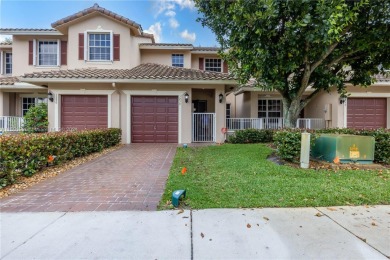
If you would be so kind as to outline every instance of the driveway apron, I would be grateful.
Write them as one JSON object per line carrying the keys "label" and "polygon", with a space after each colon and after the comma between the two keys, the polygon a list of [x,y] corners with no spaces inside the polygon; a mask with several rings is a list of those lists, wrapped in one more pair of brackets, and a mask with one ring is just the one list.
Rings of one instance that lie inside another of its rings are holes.
{"label": "driveway apron", "polygon": [[164,190],[166,181],[172,161],[176,151],[177,144],[130,144],[110,153],[72,169],[55,177],[44,181],[22,191],[0,200],[0,208],[2,212],[41,212],[64,211],[108,211],[141,210],[156,210]]}

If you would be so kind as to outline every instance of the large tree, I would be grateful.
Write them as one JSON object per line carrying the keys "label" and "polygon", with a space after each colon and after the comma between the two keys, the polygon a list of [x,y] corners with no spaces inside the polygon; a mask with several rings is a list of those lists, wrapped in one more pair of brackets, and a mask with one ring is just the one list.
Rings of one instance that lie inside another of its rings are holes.
{"label": "large tree", "polygon": [[[195,0],[201,16],[198,20],[214,32],[221,47],[221,55],[229,64],[229,68],[237,77],[242,85],[252,78],[256,79],[259,88],[270,90],[276,90],[282,95],[285,127],[294,127],[300,112],[312,99],[322,91],[329,91],[332,86],[336,87],[341,95],[346,96],[346,90],[345,81],[357,85],[367,86],[373,83],[373,75],[384,72],[384,68],[390,68],[390,0],[384,0],[234,0],[230,1],[222,0]],[[304,92],[310,86],[313,90],[310,95],[304,97]]]}

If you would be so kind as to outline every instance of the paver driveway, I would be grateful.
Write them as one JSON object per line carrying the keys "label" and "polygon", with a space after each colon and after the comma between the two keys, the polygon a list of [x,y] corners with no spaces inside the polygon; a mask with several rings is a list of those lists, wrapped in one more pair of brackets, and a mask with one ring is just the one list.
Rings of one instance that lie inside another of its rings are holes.
{"label": "paver driveway", "polygon": [[37,184],[20,192],[0,200],[0,207],[2,212],[37,211],[78,211],[151,210],[155,210],[163,193],[166,181],[172,161],[176,151],[177,144],[132,144],[79,166],[57,176]]}

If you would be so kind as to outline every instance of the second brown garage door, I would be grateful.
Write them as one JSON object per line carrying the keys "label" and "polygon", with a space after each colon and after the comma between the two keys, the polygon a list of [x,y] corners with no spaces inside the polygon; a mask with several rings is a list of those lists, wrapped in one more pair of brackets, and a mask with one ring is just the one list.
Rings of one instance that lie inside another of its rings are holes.
{"label": "second brown garage door", "polygon": [[178,98],[174,96],[131,96],[131,142],[136,143],[178,143]]}
{"label": "second brown garage door", "polygon": [[65,130],[65,129],[69,129],[76,128],[79,130],[86,129],[103,128],[107,128],[107,124],[108,104],[108,100],[107,95],[61,95],[61,128]]}
{"label": "second brown garage door", "polygon": [[387,103],[385,98],[348,98],[347,113],[347,128],[353,128],[357,129],[386,128],[386,116]]}

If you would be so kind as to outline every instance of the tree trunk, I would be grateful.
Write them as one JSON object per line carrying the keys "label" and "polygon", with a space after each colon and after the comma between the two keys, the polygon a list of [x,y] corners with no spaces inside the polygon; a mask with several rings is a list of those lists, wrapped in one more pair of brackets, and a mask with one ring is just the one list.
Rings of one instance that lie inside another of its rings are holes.
{"label": "tree trunk", "polygon": [[284,123],[284,127],[289,128],[294,128],[296,127],[296,123],[299,116],[301,110],[300,105],[300,99],[286,100],[288,99],[283,98],[283,113]]}

